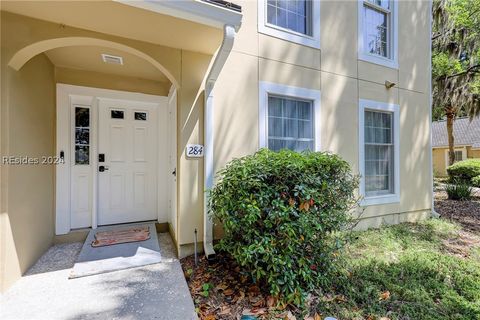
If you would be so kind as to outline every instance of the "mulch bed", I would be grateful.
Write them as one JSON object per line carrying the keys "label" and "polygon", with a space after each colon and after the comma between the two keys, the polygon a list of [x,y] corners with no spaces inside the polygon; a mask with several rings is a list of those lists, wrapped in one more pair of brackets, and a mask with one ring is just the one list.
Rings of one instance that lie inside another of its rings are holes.
{"label": "mulch bed", "polygon": [[441,217],[457,222],[466,230],[476,234],[480,234],[480,198],[477,193],[471,201],[460,201],[448,200],[446,192],[442,191],[437,191],[435,194],[435,211],[440,214]]}
{"label": "mulch bed", "polygon": [[[277,300],[273,297],[268,295],[262,288],[251,282],[250,278],[241,272],[239,267],[234,261],[219,253],[217,253],[215,261],[210,263],[200,254],[197,267],[193,255],[180,260],[192,296],[200,318],[205,320],[222,319],[239,319],[243,316],[247,319],[282,319],[291,320],[296,319],[294,314],[298,312],[293,306],[279,305]],[[317,315],[310,316],[304,319],[316,320],[321,318]],[[249,318],[248,315],[253,316]]]}

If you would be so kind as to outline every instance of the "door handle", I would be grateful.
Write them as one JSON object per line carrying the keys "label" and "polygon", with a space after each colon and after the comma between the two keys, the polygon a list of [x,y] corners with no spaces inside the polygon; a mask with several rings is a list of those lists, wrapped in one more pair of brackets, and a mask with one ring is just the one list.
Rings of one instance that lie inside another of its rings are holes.
{"label": "door handle", "polygon": [[99,166],[99,172],[103,172],[108,170],[110,169],[106,166],[105,166],[101,165],[103,166]]}
{"label": "door handle", "polygon": [[176,167],[171,174],[176,177]]}

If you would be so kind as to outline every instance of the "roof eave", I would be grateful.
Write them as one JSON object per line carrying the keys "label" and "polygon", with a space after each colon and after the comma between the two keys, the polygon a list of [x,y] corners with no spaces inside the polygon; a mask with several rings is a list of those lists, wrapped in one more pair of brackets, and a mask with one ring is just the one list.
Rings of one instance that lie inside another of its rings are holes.
{"label": "roof eave", "polygon": [[211,1],[193,0],[183,0],[185,1],[167,0],[158,1],[150,0],[141,0],[137,1],[127,0],[114,0],[114,1],[139,8],[195,22],[213,27],[222,29],[226,25],[230,25],[234,27],[237,32],[240,27],[243,15],[237,6],[233,7],[225,6]]}

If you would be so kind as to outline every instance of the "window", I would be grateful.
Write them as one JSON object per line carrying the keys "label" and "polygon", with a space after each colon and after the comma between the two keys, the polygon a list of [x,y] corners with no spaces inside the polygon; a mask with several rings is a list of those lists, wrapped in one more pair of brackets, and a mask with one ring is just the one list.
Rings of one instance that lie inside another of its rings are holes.
{"label": "window", "polygon": [[360,162],[360,173],[362,177],[360,189],[361,193],[364,197],[363,204],[367,205],[396,202],[400,201],[399,200],[399,107],[396,105],[366,100],[360,100],[359,116],[360,122],[359,134]]}
{"label": "window", "polygon": [[90,123],[90,109],[86,107],[75,107],[75,165],[89,165],[89,159],[90,151],[89,147],[90,129],[89,125]]}
{"label": "window", "polygon": [[311,35],[311,13],[312,5],[311,1],[303,0],[267,0],[267,23],[278,27],[306,35]]}
{"label": "window", "polygon": [[462,161],[463,159],[463,152],[460,150],[455,150],[455,162]]}
{"label": "window", "polygon": [[390,0],[359,0],[359,58],[371,62],[395,68],[397,67],[397,56],[396,52],[397,44],[397,21],[396,16],[397,12],[396,8],[397,6],[396,1]]}
{"label": "window", "polygon": [[268,148],[275,151],[283,149],[288,149],[300,152],[306,150],[314,150],[314,142],[312,101],[301,100],[285,97],[269,95],[268,100]]}
{"label": "window", "polygon": [[320,91],[309,89],[288,86],[266,82],[260,82],[259,111],[259,147],[263,148],[267,147],[272,150],[277,151],[283,149],[288,149],[300,152],[305,150],[320,151]]}
{"label": "window", "polygon": [[111,110],[111,118],[114,119],[124,119],[124,111],[118,110]]}
{"label": "window", "polygon": [[147,119],[147,113],[145,112],[134,112],[134,119],[137,120],[146,121]]}
{"label": "window", "polygon": [[[466,148],[457,148],[459,149],[454,149],[455,158],[454,162],[462,161],[463,160],[467,159],[467,155]],[[445,161],[445,167],[446,169],[449,165],[449,152],[448,147],[446,150],[445,148],[445,153],[444,157]]]}
{"label": "window", "polygon": [[320,48],[320,5],[318,0],[259,0],[258,5],[259,19],[258,17],[259,28],[259,32],[289,41],[308,46]]}
{"label": "window", "polygon": [[393,169],[394,165],[393,156],[394,153],[393,148],[393,117],[391,112],[386,112],[366,110],[365,115],[364,135],[365,139],[364,143],[365,153],[365,196],[371,196],[394,193],[393,182]]}

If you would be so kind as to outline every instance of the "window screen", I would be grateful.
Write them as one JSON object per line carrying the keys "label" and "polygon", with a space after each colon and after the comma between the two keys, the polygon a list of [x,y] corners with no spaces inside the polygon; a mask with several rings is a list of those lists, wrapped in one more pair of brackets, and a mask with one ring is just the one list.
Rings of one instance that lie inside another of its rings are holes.
{"label": "window screen", "polygon": [[314,150],[314,131],[313,102],[311,101],[290,98],[277,96],[268,96],[268,145],[269,149],[276,151],[283,149],[289,149],[295,151]]}
{"label": "window screen", "polygon": [[364,130],[365,144],[365,186],[366,196],[373,196],[394,193],[394,168],[393,119],[393,113],[366,110],[365,113],[365,126]]}

